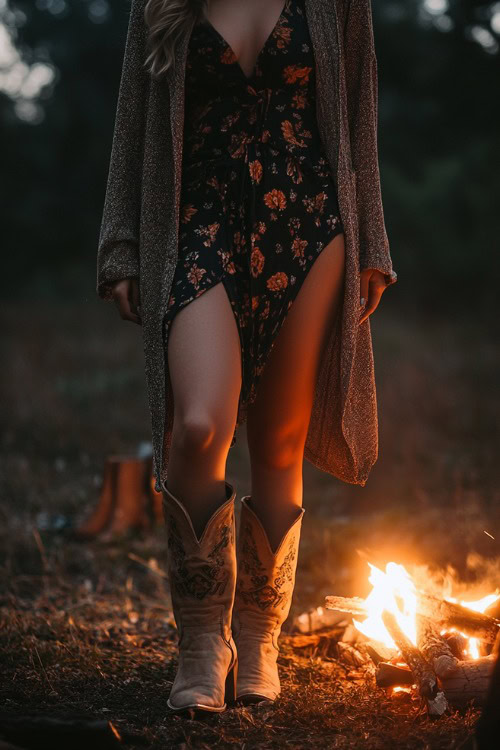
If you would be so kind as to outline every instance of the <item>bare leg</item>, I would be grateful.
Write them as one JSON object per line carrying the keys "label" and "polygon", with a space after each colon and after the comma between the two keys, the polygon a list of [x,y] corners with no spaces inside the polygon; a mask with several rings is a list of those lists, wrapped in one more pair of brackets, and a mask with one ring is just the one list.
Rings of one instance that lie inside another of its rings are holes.
{"label": "bare leg", "polygon": [[266,530],[271,546],[275,549],[302,506],[303,484],[302,472],[304,447],[309,425],[319,361],[326,341],[326,334],[339,311],[343,290],[345,260],[344,235],[339,233],[322,251],[310,270],[289,311],[276,340],[260,380],[255,401],[248,409],[247,432],[251,463],[252,490],[251,503]]}
{"label": "bare leg", "polygon": [[236,422],[238,401],[241,385],[241,349],[236,321],[224,285],[219,283],[179,310],[172,322],[168,340],[168,360],[174,400],[174,417],[166,487],[181,500],[190,515],[196,533],[199,537],[213,513],[225,498],[225,474],[227,457]]}

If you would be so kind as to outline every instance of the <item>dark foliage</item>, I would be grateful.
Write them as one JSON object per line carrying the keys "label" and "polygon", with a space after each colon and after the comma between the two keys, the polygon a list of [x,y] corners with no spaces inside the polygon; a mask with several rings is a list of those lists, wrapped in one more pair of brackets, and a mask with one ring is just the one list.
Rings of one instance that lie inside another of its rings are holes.
{"label": "dark foliage", "polygon": [[[500,256],[496,249],[499,226],[495,200],[500,191],[499,177],[500,149],[499,135],[500,99],[496,94],[500,72],[500,55],[481,46],[472,33],[474,28],[488,29],[493,3],[450,0],[447,15],[453,25],[449,30],[440,30],[418,0],[395,3],[390,0],[374,0],[373,8],[379,75],[379,144],[383,194],[393,258],[401,283],[393,291],[399,303],[425,304],[426,308],[492,305]],[[23,11],[17,18],[6,16],[17,37],[16,44],[27,63],[46,59],[57,68],[56,80],[43,92],[39,102],[44,118],[36,125],[18,120],[13,103],[4,93],[0,97],[0,121],[4,180],[1,187],[4,294],[93,296],[95,259],[130,0],[101,0],[105,12],[98,24],[92,16],[90,0],[66,0],[63,4],[45,0],[8,0],[7,9]]]}

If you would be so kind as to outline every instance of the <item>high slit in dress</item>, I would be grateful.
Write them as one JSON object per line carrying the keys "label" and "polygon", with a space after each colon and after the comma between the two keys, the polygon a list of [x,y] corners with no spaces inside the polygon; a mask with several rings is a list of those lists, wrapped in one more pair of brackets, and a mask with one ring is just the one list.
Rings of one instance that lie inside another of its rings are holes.
{"label": "high slit in dress", "polygon": [[186,64],[184,130],[178,259],[164,320],[165,342],[175,313],[220,281],[225,287],[236,321],[241,345],[242,379],[236,425],[231,447],[235,444],[237,427],[246,419],[248,406],[255,400],[259,379],[289,309],[311,267],[323,248],[343,229],[335,188],[316,122],[315,64],[303,0],[286,0],[278,20],[260,52],[251,76],[245,75],[230,45],[208,20],[202,19],[193,26]]}

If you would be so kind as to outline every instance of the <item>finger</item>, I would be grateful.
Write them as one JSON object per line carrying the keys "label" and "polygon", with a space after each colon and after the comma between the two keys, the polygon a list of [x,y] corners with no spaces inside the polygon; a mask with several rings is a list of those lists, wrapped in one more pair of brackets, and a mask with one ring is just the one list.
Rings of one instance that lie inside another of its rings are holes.
{"label": "finger", "polygon": [[139,316],[132,311],[130,305],[128,291],[128,285],[116,289],[113,296],[120,315],[123,320],[129,320],[138,324],[141,323]]}
{"label": "finger", "polygon": [[377,279],[369,284],[368,301],[364,311],[360,320],[360,325],[372,314],[379,304],[382,294],[386,286]]}

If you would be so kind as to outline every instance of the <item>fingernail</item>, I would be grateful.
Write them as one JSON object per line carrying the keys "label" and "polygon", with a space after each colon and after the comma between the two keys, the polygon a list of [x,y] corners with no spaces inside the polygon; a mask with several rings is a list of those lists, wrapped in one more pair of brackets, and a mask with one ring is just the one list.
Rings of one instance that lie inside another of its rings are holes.
{"label": "fingernail", "polygon": [[360,307],[364,307],[366,302],[365,298],[363,297],[361,297],[360,300]]}

